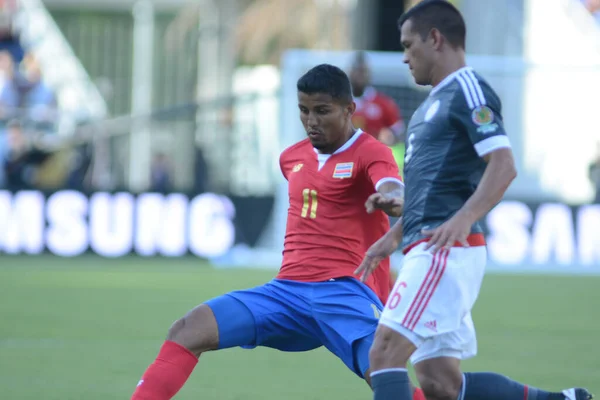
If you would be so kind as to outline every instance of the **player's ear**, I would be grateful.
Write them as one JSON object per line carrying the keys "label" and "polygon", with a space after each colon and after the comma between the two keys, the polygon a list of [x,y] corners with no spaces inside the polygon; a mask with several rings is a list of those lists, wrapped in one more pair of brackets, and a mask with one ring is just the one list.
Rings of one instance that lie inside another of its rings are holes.
{"label": "player's ear", "polygon": [[354,101],[351,101],[346,108],[346,111],[348,115],[353,115],[356,110],[356,105]]}
{"label": "player's ear", "polygon": [[429,40],[431,41],[434,48],[434,49],[439,50],[441,47],[444,39],[443,36],[439,30],[435,28],[434,28],[430,31],[428,39]]}

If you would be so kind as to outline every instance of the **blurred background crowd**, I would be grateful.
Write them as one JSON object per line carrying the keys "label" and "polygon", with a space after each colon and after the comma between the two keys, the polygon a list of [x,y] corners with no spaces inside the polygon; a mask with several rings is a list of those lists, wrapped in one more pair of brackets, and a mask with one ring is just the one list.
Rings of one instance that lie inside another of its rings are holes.
{"label": "blurred background crowd", "polygon": [[[394,19],[405,9],[419,1],[311,0],[134,1],[1,0],[0,11],[0,187],[14,191],[25,189],[53,190],[67,188],[87,191],[104,190],[204,192],[208,190],[239,195],[274,195],[279,179],[275,161],[283,145],[281,137],[291,122],[280,119],[282,81],[286,78],[283,60],[288,49],[401,51]],[[600,202],[600,131],[595,123],[583,134],[581,155],[566,154],[556,145],[537,157],[538,143],[555,141],[562,134],[553,132],[533,133],[524,121],[522,130],[513,133],[527,176],[531,176],[541,197],[575,203]],[[344,66],[352,76],[358,108],[354,124],[369,130],[390,146],[402,166],[404,125],[426,92],[409,83],[377,84],[381,69],[371,65],[366,54],[358,52],[351,64]],[[551,6],[535,0],[510,0],[490,7],[474,0],[456,0],[472,32],[491,24],[520,27],[498,37],[491,28],[469,37],[468,53],[538,62],[530,49],[539,47],[525,28],[537,7],[545,7],[552,16]],[[600,0],[571,0],[561,3],[567,17],[558,17],[567,30],[600,20]],[[556,178],[556,160],[582,159],[561,178]],[[600,53],[599,48],[582,43],[576,59]],[[576,186],[566,188],[555,180],[571,181],[575,175]],[[555,89],[556,102],[567,102],[567,96]],[[494,73],[527,75],[528,71],[505,70]],[[584,66],[594,73],[600,71],[600,64]],[[558,71],[550,80],[561,77],[566,71]],[[600,24],[592,34],[600,38]]]}

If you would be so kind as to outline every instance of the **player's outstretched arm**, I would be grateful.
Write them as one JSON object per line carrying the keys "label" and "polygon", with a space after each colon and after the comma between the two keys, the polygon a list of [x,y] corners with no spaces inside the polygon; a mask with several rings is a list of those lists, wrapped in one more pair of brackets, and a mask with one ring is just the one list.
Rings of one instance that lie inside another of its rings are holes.
{"label": "player's outstretched arm", "polygon": [[360,275],[361,281],[365,282],[372,273],[384,259],[390,256],[397,248],[402,240],[403,232],[402,218],[400,218],[389,231],[370,247],[360,265],[355,272],[356,275]]}

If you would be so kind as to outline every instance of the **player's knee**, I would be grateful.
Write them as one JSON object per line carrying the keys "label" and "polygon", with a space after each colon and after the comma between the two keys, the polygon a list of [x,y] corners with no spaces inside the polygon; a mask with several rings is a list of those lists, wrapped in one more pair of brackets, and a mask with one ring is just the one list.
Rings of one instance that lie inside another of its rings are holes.
{"label": "player's knee", "polygon": [[372,371],[389,368],[405,367],[410,355],[414,349],[412,344],[404,337],[390,328],[380,324],[376,332],[374,343],[369,353],[370,366]]}
{"label": "player's knee", "polygon": [[169,329],[167,336],[167,340],[173,341],[177,341],[176,339],[180,336],[185,329],[186,323],[185,317],[183,317],[178,319],[174,322],[173,323]]}
{"label": "player's knee", "polygon": [[417,376],[422,390],[425,396],[429,400],[456,400],[459,396],[461,387],[450,380],[440,376],[419,374]]}
{"label": "player's knee", "polygon": [[218,345],[218,330],[216,321],[209,307],[205,305],[200,305],[192,310],[187,314],[173,323],[168,332],[167,339],[183,346],[198,356],[202,353],[206,351],[217,349]]}
{"label": "player's knee", "polygon": [[388,343],[385,338],[378,338],[377,335],[369,352],[369,359],[371,371],[374,367],[379,370],[378,366],[385,362],[385,350],[388,345]]}

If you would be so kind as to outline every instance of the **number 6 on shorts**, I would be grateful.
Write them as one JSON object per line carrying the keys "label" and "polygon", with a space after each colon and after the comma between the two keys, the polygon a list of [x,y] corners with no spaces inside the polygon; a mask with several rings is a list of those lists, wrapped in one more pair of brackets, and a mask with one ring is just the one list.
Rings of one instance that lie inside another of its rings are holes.
{"label": "number 6 on shorts", "polygon": [[395,309],[399,304],[402,298],[402,292],[407,286],[406,282],[401,281],[403,282],[397,282],[393,289],[392,288],[392,293],[388,301],[387,307],[390,309]]}

